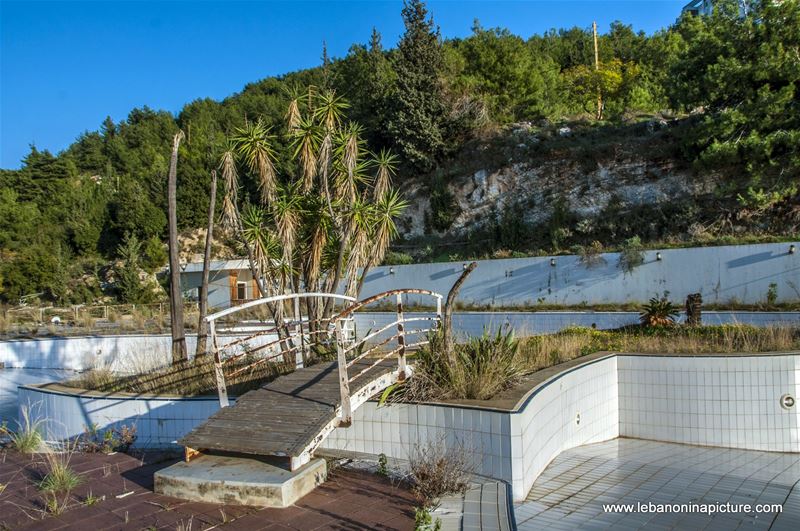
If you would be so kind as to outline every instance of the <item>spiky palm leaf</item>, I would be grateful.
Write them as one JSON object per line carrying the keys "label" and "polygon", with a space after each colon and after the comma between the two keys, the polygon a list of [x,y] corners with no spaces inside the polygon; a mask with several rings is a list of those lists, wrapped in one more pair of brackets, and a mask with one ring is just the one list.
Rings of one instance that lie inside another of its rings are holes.
{"label": "spiky palm leaf", "polygon": [[312,190],[314,177],[317,170],[317,151],[319,147],[320,137],[320,128],[310,119],[301,118],[295,127],[292,131],[292,138],[293,156],[298,162],[301,169],[303,188],[303,193]]}
{"label": "spiky palm leaf", "polygon": [[312,198],[307,204],[305,211],[306,223],[308,230],[308,238],[304,260],[306,268],[307,285],[315,289],[323,270],[323,254],[330,237],[331,225],[331,220],[327,212],[323,197]]}
{"label": "spiky palm leaf", "polygon": [[270,132],[270,127],[265,124],[261,118],[255,122],[248,122],[244,127],[236,129],[236,133],[232,139],[237,153],[243,160],[248,169],[257,176],[262,202],[266,205],[274,199],[276,184],[275,155],[272,145],[275,137]]}
{"label": "spiky palm leaf", "polygon": [[373,245],[371,256],[373,264],[379,264],[383,259],[391,241],[398,235],[397,227],[395,221],[408,206],[408,202],[403,199],[398,191],[394,190],[388,190],[380,198],[375,205],[373,211],[375,216],[373,226],[374,231],[371,240]]}
{"label": "spiky palm leaf", "polygon": [[353,202],[348,213],[349,223],[351,231],[350,247],[346,267],[346,275],[348,279],[347,293],[352,297],[355,293],[358,270],[367,262],[369,244],[375,219],[372,204],[358,196]]}
{"label": "spiky palm leaf", "polygon": [[266,212],[262,207],[250,204],[246,204],[242,213],[242,235],[253,250],[253,257],[256,263],[259,273],[263,276],[269,276],[273,269],[273,264],[280,256],[280,246],[266,225]]}
{"label": "spiky palm leaf", "polygon": [[391,187],[391,178],[394,176],[398,162],[398,157],[386,149],[383,149],[375,156],[374,163],[377,168],[373,191],[373,195],[374,199],[379,200],[388,192]]}
{"label": "spiky palm leaf", "polygon": [[341,97],[336,95],[335,91],[331,90],[327,90],[316,95],[316,107],[314,110],[314,116],[321,125],[328,131],[332,131],[338,127],[342,121],[344,112],[350,105]]}
{"label": "spiky palm leaf", "polygon": [[228,149],[222,155],[220,163],[220,168],[222,172],[225,193],[223,198],[222,219],[222,223],[225,228],[232,229],[238,227],[239,223],[238,214],[238,193],[239,185],[234,150]]}
{"label": "spiky palm leaf", "polygon": [[302,99],[305,95],[305,90],[300,89],[296,84],[286,89],[286,92],[289,98],[289,103],[287,108],[287,112],[285,116],[289,133],[292,133],[297,127],[302,118],[301,111]]}
{"label": "spiky palm leaf", "polygon": [[271,211],[277,229],[277,233],[283,249],[282,257],[283,261],[291,265],[295,242],[297,234],[300,228],[302,217],[302,196],[299,183],[291,183],[280,187],[272,206]]}

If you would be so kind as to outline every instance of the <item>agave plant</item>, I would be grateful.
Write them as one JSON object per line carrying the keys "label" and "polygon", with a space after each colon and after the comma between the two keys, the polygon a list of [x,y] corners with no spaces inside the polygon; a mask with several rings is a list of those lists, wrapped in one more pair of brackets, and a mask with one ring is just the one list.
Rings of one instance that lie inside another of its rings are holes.
{"label": "agave plant", "polygon": [[665,297],[653,297],[644,305],[640,315],[640,321],[643,326],[669,326],[674,324],[676,318],[679,314],[679,308]]}

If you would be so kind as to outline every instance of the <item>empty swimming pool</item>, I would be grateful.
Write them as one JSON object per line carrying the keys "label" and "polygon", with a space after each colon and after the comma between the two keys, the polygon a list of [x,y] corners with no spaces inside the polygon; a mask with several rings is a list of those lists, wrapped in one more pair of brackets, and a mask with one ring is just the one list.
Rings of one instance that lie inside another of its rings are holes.
{"label": "empty swimming pool", "polygon": [[[800,495],[796,486],[800,478],[800,454],[694,446],[632,439],[619,439],[577,447],[561,453],[536,480],[526,500],[514,508],[519,530],[552,529],[642,529],[710,530],[745,529],[800,529]],[[700,506],[739,507],[751,505],[751,511],[721,509],[716,515],[699,512]],[[764,506],[756,512],[756,505]]]}
{"label": "empty swimming pool", "polygon": [[76,374],[72,371],[53,369],[0,369],[0,422],[7,421],[11,427],[16,427],[17,411],[18,406],[17,401],[18,386],[22,385],[48,382],[61,381],[67,378],[71,375]]}

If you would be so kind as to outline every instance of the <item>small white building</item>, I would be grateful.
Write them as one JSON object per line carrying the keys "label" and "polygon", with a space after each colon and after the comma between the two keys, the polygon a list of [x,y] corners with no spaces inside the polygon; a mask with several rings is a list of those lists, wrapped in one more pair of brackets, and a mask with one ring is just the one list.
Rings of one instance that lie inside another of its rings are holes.
{"label": "small white building", "polygon": [[[208,303],[210,308],[222,309],[255,299],[259,297],[259,291],[247,259],[212,261],[210,265]],[[202,281],[203,262],[185,264],[181,274],[181,284],[185,299],[197,301]]]}

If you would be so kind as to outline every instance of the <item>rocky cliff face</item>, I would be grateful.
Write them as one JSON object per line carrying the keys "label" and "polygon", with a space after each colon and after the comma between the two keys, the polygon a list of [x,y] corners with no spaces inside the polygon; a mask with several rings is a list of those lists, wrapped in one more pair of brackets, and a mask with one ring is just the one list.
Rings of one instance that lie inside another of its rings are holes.
{"label": "rocky cliff face", "polygon": [[[460,235],[482,226],[499,213],[516,208],[526,222],[534,224],[547,221],[551,216],[558,201],[579,218],[590,219],[599,215],[613,201],[622,209],[645,205],[654,205],[712,192],[718,183],[718,176],[710,174],[699,176],[689,167],[673,157],[663,155],[665,143],[674,142],[664,132],[647,125],[621,135],[598,139],[596,130],[581,134],[563,128],[548,138],[540,131],[518,125],[486,141],[473,143],[451,163],[458,168],[448,177],[446,187],[456,201],[458,212],[449,230],[439,234]],[[407,237],[420,236],[426,232],[425,213],[431,210],[429,187],[415,181],[405,191],[410,204],[399,224],[402,234]],[[501,150],[494,157],[479,156],[490,150]]]}

